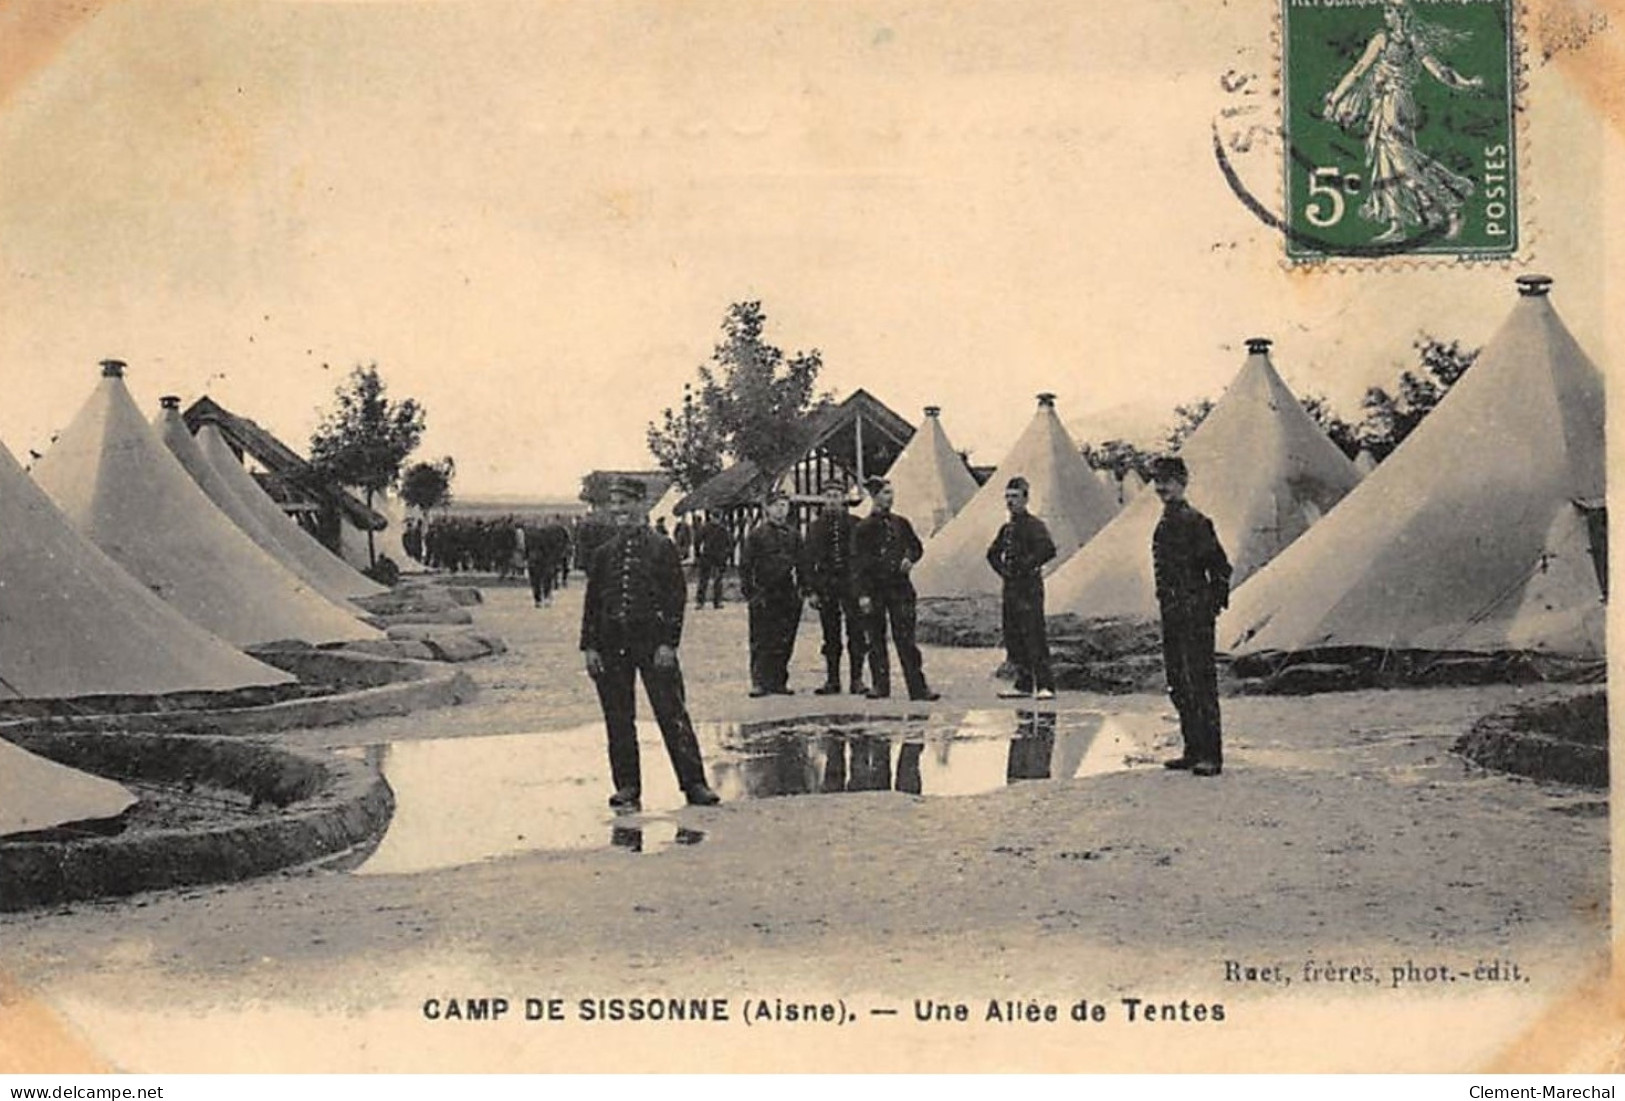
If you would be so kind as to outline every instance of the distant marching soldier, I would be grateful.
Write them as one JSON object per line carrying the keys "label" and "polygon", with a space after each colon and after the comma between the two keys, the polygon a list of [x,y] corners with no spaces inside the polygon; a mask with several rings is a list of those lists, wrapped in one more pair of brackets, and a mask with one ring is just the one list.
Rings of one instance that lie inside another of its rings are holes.
{"label": "distant marching soldier", "polygon": [[775,492],[764,503],[765,518],[749,532],[742,547],[739,570],[742,595],[748,601],[751,697],[794,694],[788,686],[789,665],[802,611],[802,599],[798,574],[802,553],[801,536],[788,522],[790,503],[784,494]]}
{"label": "distant marching soldier", "polygon": [[516,533],[519,553],[523,557],[526,572],[533,598],[533,607],[539,607],[551,603],[551,593],[556,564],[550,559],[544,535],[545,528],[532,526],[520,526]]}
{"label": "distant marching soldier", "polygon": [[822,511],[809,526],[803,546],[802,583],[813,607],[819,612],[823,638],[822,652],[826,663],[826,683],[813,691],[821,696],[841,693],[842,628],[844,622],[849,660],[851,694],[864,695],[863,666],[866,650],[866,629],[853,583],[851,543],[857,521],[849,514],[845,488],[834,482],[824,487]]}
{"label": "distant marching soldier", "polygon": [[733,550],[733,537],[726,527],[708,515],[697,530],[695,538],[695,552],[697,567],[697,581],[695,595],[695,608],[704,606],[709,585],[713,607],[721,608],[723,579]]}
{"label": "distant marching soldier", "polygon": [[1057,550],[1044,522],[1028,511],[1029,481],[1018,475],[1008,480],[1004,495],[1010,516],[987,550],[987,561],[1002,580],[1002,629],[1008,662],[1015,669],[1014,685],[997,693],[1003,698],[1023,698],[1035,694],[1041,700],[1054,699],[1054,683],[1046,632],[1042,567],[1055,558]]}
{"label": "distant marching soldier", "polygon": [[641,503],[643,487],[633,479],[617,479],[608,491],[615,527],[594,552],[588,566],[580,643],[587,672],[595,682],[605,720],[614,790],[609,802],[618,812],[641,809],[641,768],[635,721],[635,681],[641,677],[681,789],[690,805],[713,805],[720,801],[706,780],[700,749],[685,703],[685,691],[678,659],[686,602],[686,585],[674,546],[647,526]]}
{"label": "distant marching soldier", "polygon": [[866,694],[871,700],[890,696],[890,669],[887,641],[888,621],[911,700],[939,700],[940,694],[929,689],[923,671],[923,658],[916,642],[916,594],[908,574],[923,553],[923,547],[908,520],[891,512],[895,492],[888,480],[874,476],[866,482],[872,498],[872,514],[857,523],[853,533],[852,564],[855,591],[868,629],[867,649],[873,685]]}
{"label": "distant marching soldier", "polygon": [[1156,460],[1152,468],[1155,492],[1164,504],[1164,512],[1154,532],[1152,545],[1156,592],[1160,606],[1163,653],[1169,692],[1179,714],[1184,747],[1181,757],[1163,762],[1169,769],[1188,769],[1197,776],[1215,776],[1222,771],[1221,727],[1215,656],[1215,622],[1218,612],[1227,606],[1232,568],[1209,519],[1184,500],[1189,474],[1184,460],[1175,457]]}

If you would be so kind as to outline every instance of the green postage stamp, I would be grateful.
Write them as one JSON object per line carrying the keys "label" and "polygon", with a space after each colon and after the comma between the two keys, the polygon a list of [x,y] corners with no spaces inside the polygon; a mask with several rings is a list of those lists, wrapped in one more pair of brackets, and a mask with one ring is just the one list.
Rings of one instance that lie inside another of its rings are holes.
{"label": "green postage stamp", "polygon": [[1494,258],[1514,256],[1519,248],[1514,0],[1283,0],[1283,100],[1288,256],[1295,260],[1412,255]]}

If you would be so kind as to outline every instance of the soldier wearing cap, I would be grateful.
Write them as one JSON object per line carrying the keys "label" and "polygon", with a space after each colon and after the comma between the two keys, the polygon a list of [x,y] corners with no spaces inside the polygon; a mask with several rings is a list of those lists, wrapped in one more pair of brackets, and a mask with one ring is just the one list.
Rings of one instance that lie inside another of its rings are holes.
{"label": "soldier wearing cap", "polygon": [[888,621],[911,700],[937,700],[941,695],[929,689],[923,671],[923,658],[916,642],[916,594],[909,577],[910,569],[923,556],[923,547],[908,520],[891,512],[894,495],[890,482],[876,476],[865,483],[872,499],[872,512],[855,526],[852,541],[853,584],[867,627],[867,646],[872,682],[867,698],[887,698],[890,693],[890,669],[887,641]]}
{"label": "soldier wearing cap", "polygon": [[826,681],[814,694],[827,695],[840,694],[843,620],[849,659],[849,691],[855,695],[864,694],[863,667],[866,646],[864,621],[859,609],[853,581],[851,541],[857,522],[849,513],[845,487],[834,481],[824,487],[822,511],[809,525],[805,538],[801,576],[805,591],[820,618],[823,640],[822,652],[826,662]]}
{"label": "soldier wearing cap", "polygon": [[1215,656],[1215,619],[1228,602],[1232,568],[1209,519],[1184,500],[1190,474],[1182,458],[1158,458],[1152,469],[1155,492],[1164,504],[1164,512],[1154,532],[1152,546],[1156,592],[1160,607],[1163,653],[1169,692],[1179,714],[1185,749],[1180,757],[1164,762],[1169,769],[1187,769],[1199,776],[1216,776],[1222,771],[1222,745]]}
{"label": "soldier wearing cap", "polygon": [[1039,699],[1054,699],[1054,684],[1046,633],[1042,567],[1055,558],[1057,550],[1044,522],[1028,511],[1029,482],[1019,475],[1008,480],[1004,495],[1011,518],[1003,525],[987,551],[987,562],[1002,579],[1002,628],[1008,663],[1015,669],[1014,686],[999,692],[1000,697],[1018,698],[1036,694]]}
{"label": "soldier wearing cap", "polygon": [[720,800],[707,783],[698,742],[686,708],[683,680],[677,656],[686,605],[686,585],[674,545],[648,527],[643,515],[641,485],[632,479],[618,479],[610,485],[610,505],[615,525],[588,562],[580,646],[588,673],[595,682],[605,719],[614,791],[609,804],[621,812],[641,807],[641,771],[635,721],[635,686],[641,676],[682,792],[691,805],[713,805]]}
{"label": "soldier wearing cap", "polygon": [[802,600],[798,575],[802,550],[800,534],[788,522],[790,503],[785,495],[774,491],[764,501],[764,518],[749,532],[742,547],[739,565],[741,592],[748,605],[751,688],[751,697],[794,694],[788,686],[789,665],[802,610]]}

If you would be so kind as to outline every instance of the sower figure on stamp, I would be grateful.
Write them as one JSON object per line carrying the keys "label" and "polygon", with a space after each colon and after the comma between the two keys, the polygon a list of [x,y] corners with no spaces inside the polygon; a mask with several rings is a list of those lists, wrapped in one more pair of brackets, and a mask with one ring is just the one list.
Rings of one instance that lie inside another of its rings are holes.
{"label": "sower figure on stamp", "polygon": [[1188,769],[1198,776],[1217,776],[1222,770],[1221,726],[1215,657],[1215,619],[1228,602],[1232,568],[1209,519],[1184,500],[1189,474],[1183,459],[1163,457],[1153,464],[1154,489],[1165,508],[1152,538],[1156,595],[1160,605],[1163,654],[1170,694],[1179,714],[1185,749],[1180,757],[1163,763],[1170,769]]}
{"label": "sower figure on stamp", "polygon": [[1045,624],[1043,566],[1056,557],[1056,547],[1043,521],[1028,511],[1029,485],[1024,476],[1011,477],[1004,492],[1010,516],[987,550],[987,562],[1002,579],[1002,627],[1007,659],[1015,671],[1013,686],[998,693],[1001,698],[1020,698],[1035,694],[1039,700],[1054,699],[1054,684]]}
{"label": "sower figure on stamp", "polygon": [[814,690],[815,694],[829,695],[841,693],[842,630],[844,621],[850,675],[849,688],[853,695],[864,695],[863,668],[866,647],[864,618],[859,611],[852,570],[852,536],[857,522],[848,511],[845,488],[836,483],[824,486],[822,511],[809,526],[805,541],[801,576],[806,593],[820,617],[826,672],[825,684]]}
{"label": "sower figure on stamp", "polygon": [[695,554],[697,569],[697,578],[695,594],[695,608],[704,606],[709,585],[713,607],[721,608],[723,580],[732,551],[733,539],[727,528],[708,515],[695,533]]}
{"label": "sower figure on stamp", "polygon": [[686,608],[686,585],[674,545],[647,526],[641,505],[642,486],[631,479],[618,479],[611,484],[610,505],[616,526],[588,563],[580,646],[588,673],[595,682],[605,719],[614,791],[609,804],[622,812],[641,808],[641,768],[635,721],[635,681],[642,679],[680,787],[690,805],[713,805],[721,800],[707,783],[699,745],[686,708],[684,684],[677,656]]}
{"label": "sower figure on stamp", "polygon": [[788,523],[790,503],[782,493],[774,492],[764,501],[764,519],[750,531],[742,547],[739,570],[742,595],[748,603],[751,695],[754,699],[770,694],[793,695],[788,685],[788,668],[803,607],[798,574],[802,550],[800,534]]}
{"label": "sower figure on stamp", "polygon": [[853,533],[852,554],[853,576],[861,613],[867,624],[867,646],[872,682],[867,698],[887,698],[890,693],[890,669],[887,641],[888,621],[911,700],[938,700],[941,695],[929,689],[923,671],[923,658],[916,642],[916,594],[908,575],[912,567],[921,557],[924,549],[908,520],[891,512],[894,495],[890,482],[877,476],[866,482],[872,501],[872,514],[857,523]]}

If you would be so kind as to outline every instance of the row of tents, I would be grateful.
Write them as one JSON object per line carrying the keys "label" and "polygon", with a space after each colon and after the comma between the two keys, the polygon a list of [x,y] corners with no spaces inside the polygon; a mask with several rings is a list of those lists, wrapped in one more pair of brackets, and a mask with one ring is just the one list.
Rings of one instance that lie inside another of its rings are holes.
{"label": "row of tents", "polygon": [[[1271,364],[1268,339],[1249,340],[1246,360],[1223,396],[1179,450],[1191,473],[1188,500],[1210,517],[1234,564],[1236,592],[1219,625],[1219,647],[1233,654],[1359,649],[1485,653],[1516,651],[1593,658],[1603,655],[1606,587],[1603,378],[1554,311],[1546,276],[1524,276],[1514,308],[1469,371],[1422,424],[1381,465],[1351,462],[1311,418]],[[1047,521],[1059,552],[1048,573],[1048,612],[1102,620],[1154,621],[1157,615],[1149,546],[1162,506],[1153,493],[1115,495],[1086,464],[1045,393],[1033,420],[987,483],[977,490],[934,414],[895,463],[896,509],[931,536],[913,577],[921,597],[963,597],[999,591],[984,554],[1004,518],[1003,487],[1018,473],[1030,480],[1033,510]]]}
{"label": "row of tents", "polygon": [[[385,591],[313,539],[263,491],[214,425],[205,423],[194,437],[180,416],[178,399],[165,398],[152,424],[143,418],[125,385],[123,363],[106,361],[97,388],[30,474],[0,445],[0,700],[86,700],[96,697],[158,697],[181,693],[233,691],[290,684],[295,678],[245,651],[275,643],[339,644],[382,637],[353,600]],[[122,786],[46,761],[0,740],[0,836],[119,814],[135,800]]]}

